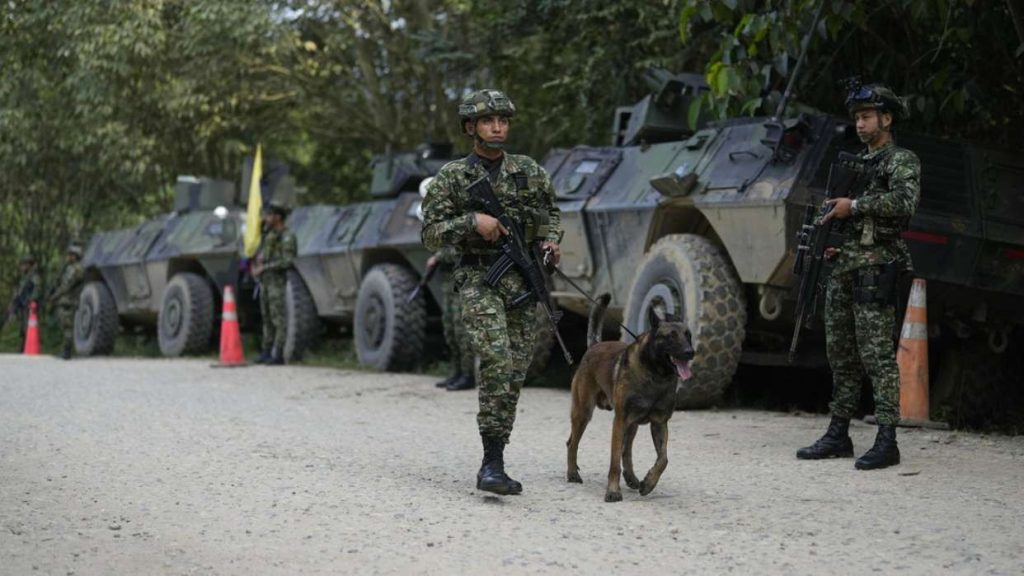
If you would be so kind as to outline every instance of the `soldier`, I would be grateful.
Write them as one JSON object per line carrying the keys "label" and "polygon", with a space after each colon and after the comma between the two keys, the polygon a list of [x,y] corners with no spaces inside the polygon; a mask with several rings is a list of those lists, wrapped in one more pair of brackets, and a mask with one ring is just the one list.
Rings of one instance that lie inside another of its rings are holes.
{"label": "soldier", "polygon": [[846,103],[860,139],[867,147],[862,156],[871,172],[866,190],[857,199],[841,198],[829,200],[831,207],[823,222],[835,218],[846,221],[846,236],[840,247],[827,249],[826,255],[834,264],[827,286],[825,314],[827,353],[834,379],[831,422],[825,435],[812,445],[797,451],[797,458],[810,459],[853,456],[853,447],[848,432],[849,422],[857,407],[863,378],[867,375],[873,386],[878,429],[874,445],[854,465],[861,470],[884,468],[900,463],[895,427],[899,420],[899,376],[893,340],[898,279],[912,269],[909,252],[900,234],[906,227],[917,206],[920,194],[920,161],[914,153],[894,145],[893,125],[907,116],[906,105],[890,89],[877,85],[856,86],[848,95]]}
{"label": "soldier", "polygon": [[261,287],[260,298],[263,328],[262,353],[256,362],[272,365],[281,365],[285,364],[284,351],[287,327],[285,306],[287,274],[297,253],[297,242],[294,234],[284,224],[290,209],[282,203],[272,200],[264,211],[264,222],[266,229],[253,269],[254,276],[258,278]]}
{"label": "soldier", "polygon": [[428,267],[441,266],[444,274],[444,302],[443,319],[444,335],[451,354],[451,359],[455,372],[451,377],[436,384],[437,387],[453,391],[469,390],[476,386],[475,373],[475,358],[469,346],[461,316],[461,301],[454,285],[452,270],[459,260],[459,252],[453,245],[444,247],[428,259]]}
{"label": "soldier", "polygon": [[469,184],[483,177],[488,177],[506,212],[526,229],[526,242],[542,242],[554,262],[558,261],[559,214],[551,181],[543,168],[527,156],[506,154],[503,149],[515,111],[514,105],[504,93],[496,90],[478,90],[464,98],[458,110],[462,132],[473,140],[473,152],[465,158],[445,165],[431,183],[423,203],[424,227],[422,234],[424,246],[435,251],[446,245],[455,245],[462,255],[453,276],[454,288],[460,292],[464,325],[471,350],[479,359],[479,409],[477,420],[485,455],[477,477],[477,489],[504,495],[522,493],[522,484],[508,477],[504,470],[503,451],[512,431],[519,396],[531,358],[535,335],[535,302],[531,301],[512,307],[511,300],[528,289],[518,270],[509,270],[493,288],[484,281],[487,270],[499,251],[498,239],[509,232],[494,217],[473,209],[467,189]]}
{"label": "soldier", "polygon": [[79,302],[79,296],[84,280],[84,272],[80,264],[83,252],[82,247],[73,243],[68,248],[66,254],[66,263],[61,272],[57,283],[47,300],[47,304],[52,307],[55,305],[57,314],[63,334],[63,347],[61,357],[66,360],[71,359],[74,340],[74,318]]}
{"label": "soldier", "polygon": [[8,307],[7,316],[12,316],[18,324],[21,345],[21,349],[24,349],[30,307],[30,303],[39,299],[42,287],[40,276],[36,269],[35,260],[32,256],[26,255],[20,259],[20,270],[22,278],[16,291]]}

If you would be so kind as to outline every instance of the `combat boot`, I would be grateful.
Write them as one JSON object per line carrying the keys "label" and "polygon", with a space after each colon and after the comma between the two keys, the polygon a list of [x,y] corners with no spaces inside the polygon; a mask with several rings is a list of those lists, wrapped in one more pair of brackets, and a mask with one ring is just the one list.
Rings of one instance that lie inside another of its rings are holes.
{"label": "combat boot", "polygon": [[462,375],[447,385],[446,390],[449,391],[460,391],[473,389],[476,385],[474,376],[465,374]]}
{"label": "combat boot", "polygon": [[271,361],[273,357],[271,348],[267,347],[262,349],[260,355],[255,361],[256,364],[267,364]]}
{"label": "combat boot", "polygon": [[436,383],[434,387],[441,388],[446,388],[453,382],[462,376],[462,372],[458,371],[451,376],[443,380]]}
{"label": "combat boot", "polygon": [[879,425],[874,444],[864,455],[856,460],[855,468],[861,470],[872,470],[900,464],[900,455],[897,444],[895,426],[891,425]]}
{"label": "combat boot", "polygon": [[802,448],[797,451],[797,458],[813,460],[837,457],[853,457],[853,444],[848,432],[850,422],[849,418],[841,418],[833,415],[826,433],[811,446]]}
{"label": "combat boot", "polygon": [[70,360],[72,356],[72,348],[70,344],[64,345],[61,357],[64,360]]}
{"label": "combat boot", "polygon": [[522,484],[505,475],[503,459],[504,442],[500,438],[490,437],[483,437],[484,457],[477,479],[477,489],[503,495],[515,495],[522,493]]}

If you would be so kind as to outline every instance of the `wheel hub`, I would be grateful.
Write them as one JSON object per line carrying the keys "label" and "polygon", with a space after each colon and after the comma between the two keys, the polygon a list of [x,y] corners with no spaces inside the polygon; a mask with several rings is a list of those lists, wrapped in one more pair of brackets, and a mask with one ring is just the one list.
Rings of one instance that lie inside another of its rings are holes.
{"label": "wheel hub", "polygon": [[674,315],[680,317],[685,317],[685,312],[680,295],[681,291],[674,283],[664,280],[652,285],[644,296],[639,312],[640,317],[636,320],[641,332],[649,329],[649,313],[653,311],[663,317],[667,315]]}
{"label": "wheel hub", "polygon": [[165,332],[172,337],[177,335],[181,329],[182,319],[182,304],[177,298],[171,298],[164,307],[164,322]]}
{"label": "wheel hub", "polygon": [[90,303],[79,307],[77,317],[78,336],[83,339],[88,337],[91,334],[94,317],[94,312]]}
{"label": "wheel hub", "polygon": [[365,337],[365,341],[374,349],[379,348],[383,341],[386,330],[386,309],[382,300],[377,295],[370,298],[366,311],[365,320],[363,324],[363,332]]}

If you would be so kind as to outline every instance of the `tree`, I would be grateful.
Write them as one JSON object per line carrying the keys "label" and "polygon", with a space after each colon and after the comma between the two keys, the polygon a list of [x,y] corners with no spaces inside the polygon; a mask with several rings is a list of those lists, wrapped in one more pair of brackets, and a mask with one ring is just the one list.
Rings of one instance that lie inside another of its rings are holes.
{"label": "tree", "polygon": [[1024,65],[1014,53],[1014,25],[1009,8],[1015,1],[894,0],[882,3],[857,3],[834,0],[797,0],[765,3],[752,0],[686,0],[680,12],[679,29],[692,63],[707,62],[703,70],[712,89],[700,104],[718,118],[744,114],[770,114],[778,100],[818,2],[824,1],[823,20],[813,34],[806,66],[795,104],[840,112],[842,96],[838,80],[854,75],[887,84],[907,98],[912,112],[911,128],[937,134],[1006,144],[1019,142],[1017,135],[1024,126],[1024,113],[1017,104],[1024,89]]}

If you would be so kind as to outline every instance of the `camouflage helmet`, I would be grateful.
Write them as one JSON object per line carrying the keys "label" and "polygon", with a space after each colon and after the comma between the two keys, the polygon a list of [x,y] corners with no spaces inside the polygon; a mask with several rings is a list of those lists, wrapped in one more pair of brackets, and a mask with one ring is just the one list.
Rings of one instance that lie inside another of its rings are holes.
{"label": "camouflage helmet", "polygon": [[894,120],[906,120],[909,116],[909,111],[903,99],[899,97],[889,88],[879,84],[870,84],[866,85],[852,86],[848,93],[845,103],[848,111],[851,116],[860,110],[873,109],[892,114]]}
{"label": "camouflage helmet", "polygon": [[269,214],[277,214],[283,217],[287,217],[291,210],[284,202],[274,199],[264,206],[263,211]]}
{"label": "camouflage helmet", "polygon": [[80,259],[83,255],[83,249],[81,245],[76,242],[72,242],[74,243],[69,244],[66,250],[67,254],[73,255]]}
{"label": "camouflage helmet", "polygon": [[475,120],[484,116],[497,115],[510,118],[515,116],[516,110],[514,105],[504,92],[492,89],[483,89],[469,93],[462,101],[458,109],[460,122],[463,126],[466,121]]}
{"label": "camouflage helmet", "polygon": [[35,259],[32,255],[26,254],[20,258],[20,264],[25,265],[33,265],[36,263]]}

